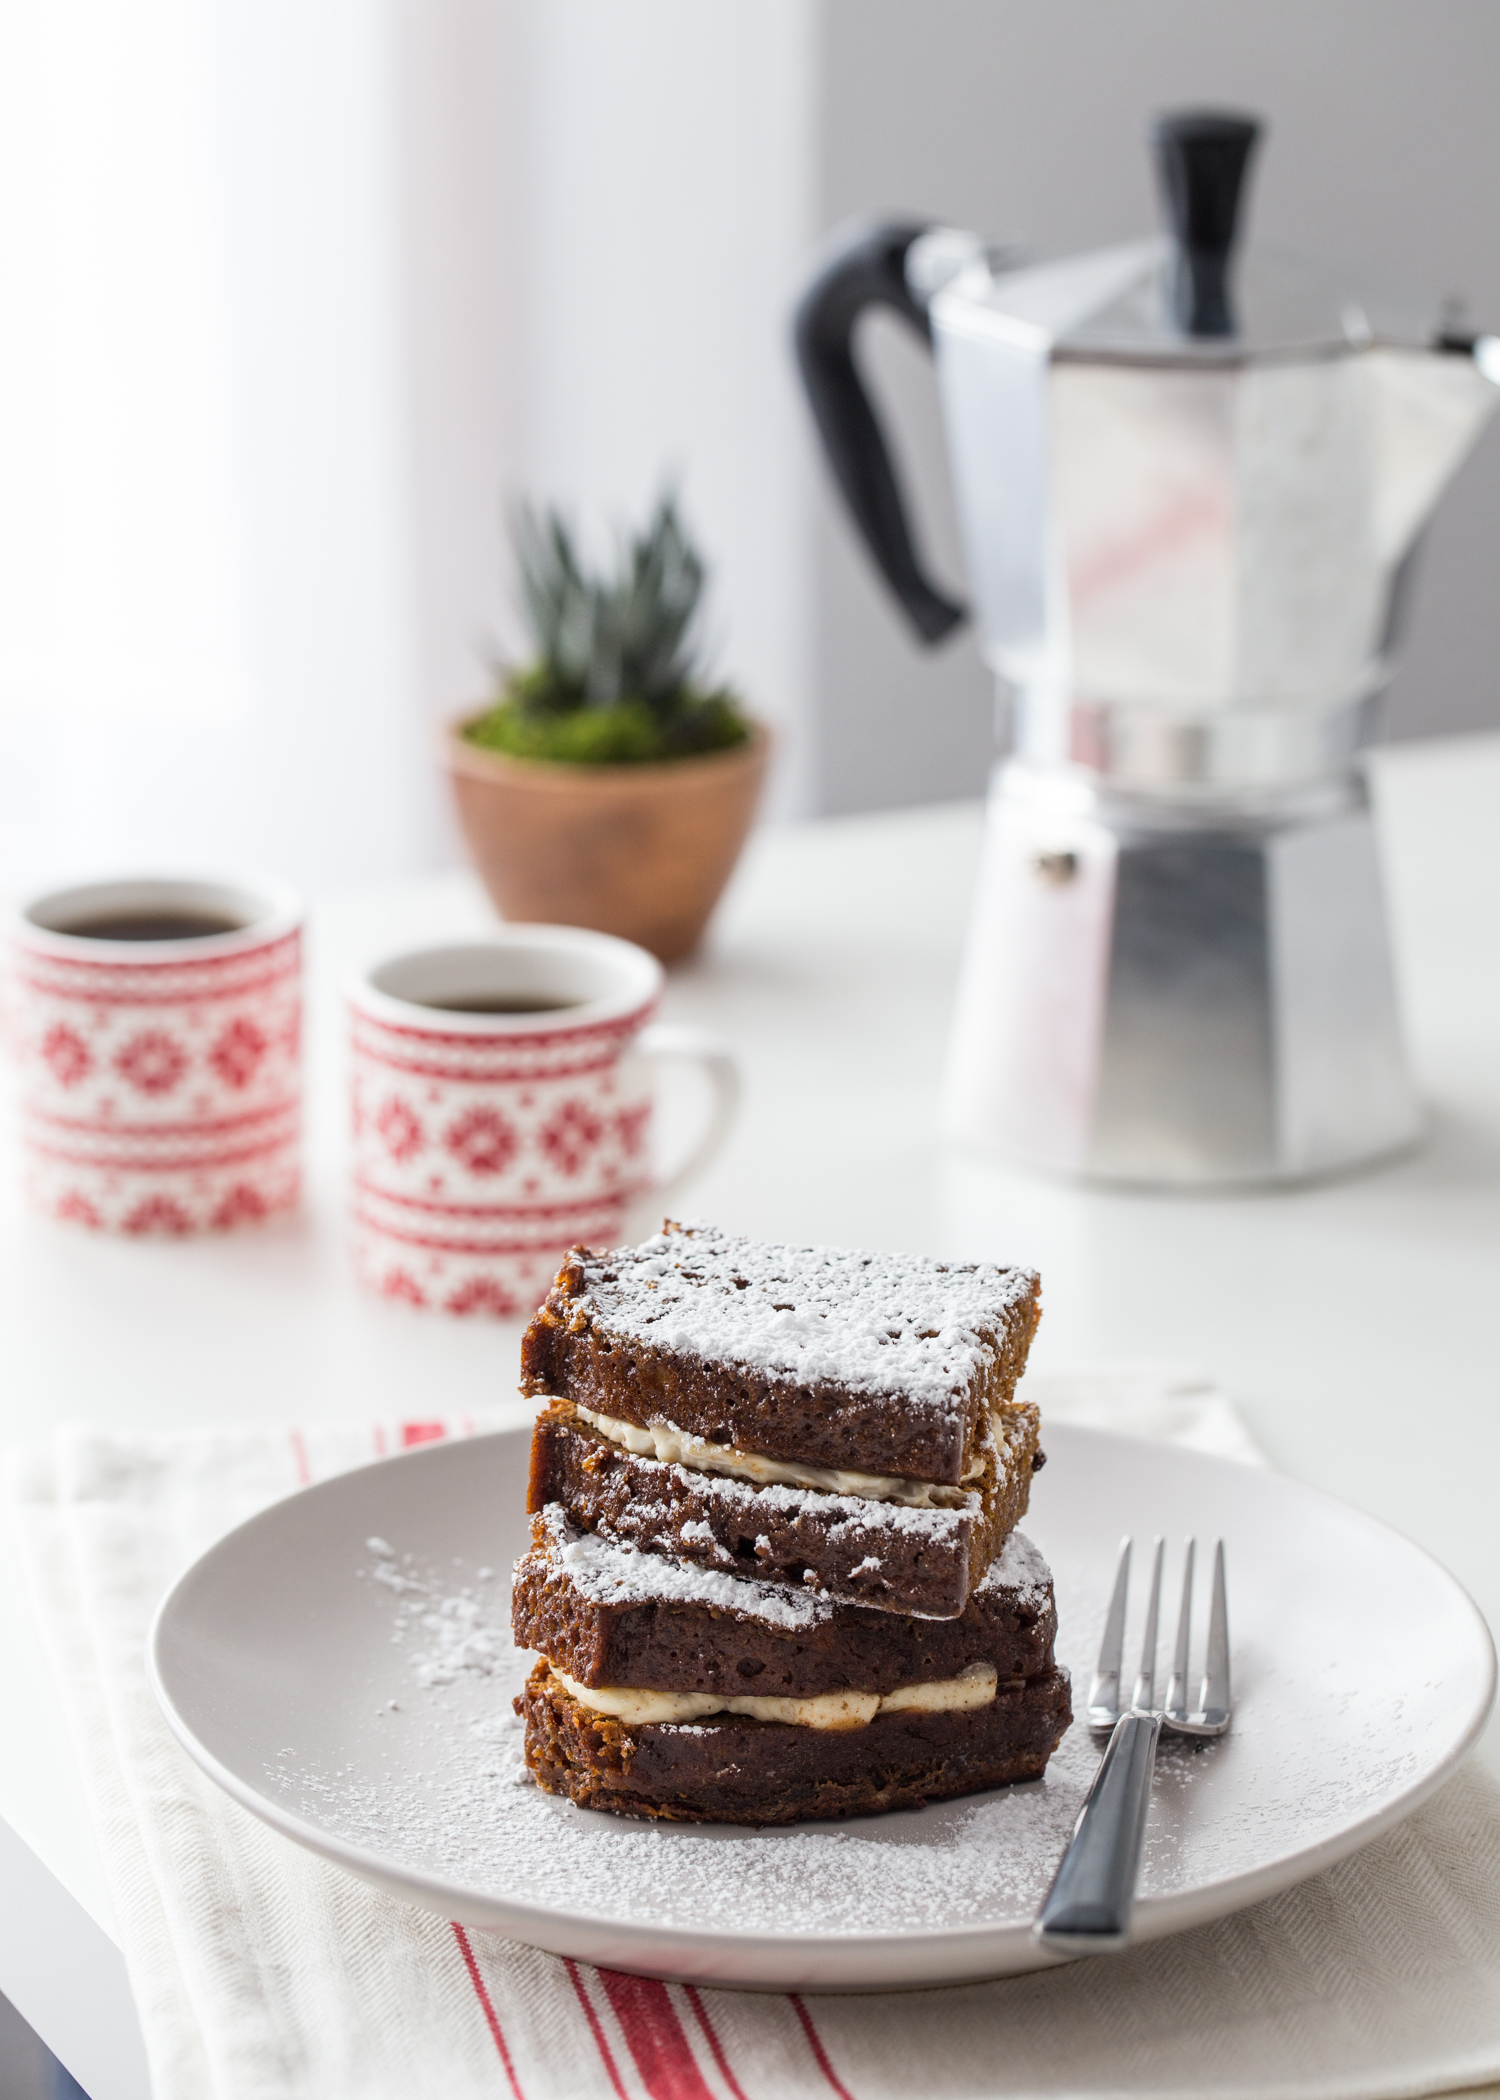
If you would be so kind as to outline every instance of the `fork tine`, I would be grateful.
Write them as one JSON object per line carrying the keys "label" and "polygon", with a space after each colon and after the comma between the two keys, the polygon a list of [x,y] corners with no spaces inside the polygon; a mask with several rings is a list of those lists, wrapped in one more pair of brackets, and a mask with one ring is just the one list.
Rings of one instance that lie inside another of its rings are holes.
{"label": "fork tine", "polygon": [[1201,1718],[1212,1724],[1222,1724],[1228,1720],[1231,1703],[1229,1639],[1227,1621],[1227,1595],[1224,1544],[1222,1538],[1217,1542],[1205,1672],[1200,1695]]}
{"label": "fork tine", "polygon": [[1173,1667],[1164,1704],[1165,1716],[1172,1721],[1186,1719],[1189,1693],[1188,1682],[1192,1594],[1195,1560],[1195,1540],[1190,1537],[1186,1542],[1182,1590],[1175,1643]]}
{"label": "fork tine", "polygon": [[1158,1535],[1154,1541],[1153,1571],[1144,1632],[1140,1667],[1131,1704],[1135,1711],[1150,1712],[1156,1707],[1154,1695],[1160,1597],[1163,1567],[1164,1539]]}
{"label": "fork tine", "polygon": [[1113,1729],[1120,1713],[1119,1688],[1122,1664],[1124,1628],[1131,1556],[1131,1538],[1122,1538],[1114,1584],[1087,1707],[1089,1726]]}

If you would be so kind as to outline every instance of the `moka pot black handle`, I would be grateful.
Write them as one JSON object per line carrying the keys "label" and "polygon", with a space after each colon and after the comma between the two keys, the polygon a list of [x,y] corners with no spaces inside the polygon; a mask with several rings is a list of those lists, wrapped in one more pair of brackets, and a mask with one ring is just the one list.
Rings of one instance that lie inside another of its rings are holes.
{"label": "moka pot black handle", "polygon": [[853,357],[853,336],[858,319],[870,307],[882,306],[903,318],[930,348],[931,332],[926,306],[907,285],[906,256],[914,241],[931,229],[925,224],[895,223],[861,228],[840,245],[805,292],[795,315],[794,338],[799,371],[824,450],[850,513],[880,571],[921,638],[930,645],[940,641],[966,618],[965,608],[938,589],[925,574],[914,547],[903,500],[885,436]]}

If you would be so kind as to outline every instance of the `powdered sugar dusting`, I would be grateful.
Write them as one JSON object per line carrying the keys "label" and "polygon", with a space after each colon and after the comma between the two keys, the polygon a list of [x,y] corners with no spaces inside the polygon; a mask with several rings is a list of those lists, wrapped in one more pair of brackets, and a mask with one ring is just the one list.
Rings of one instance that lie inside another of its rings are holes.
{"label": "powdered sugar dusting", "polygon": [[670,1227],[639,1245],[587,1262],[584,1301],[610,1330],[660,1349],[794,1378],[800,1385],[834,1384],[944,1414],[965,1403],[976,1379],[993,1359],[998,1340],[1030,1300],[1037,1279],[1031,1270],[855,1250],[789,1247],[723,1235],[709,1226]]}
{"label": "powdered sugar dusting", "polygon": [[[785,1631],[804,1631],[826,1622],[844,1607],[821,1594],[660,1557],[599,1533],[584,1533],[572,1525],[562,1504],[549,1504],[542,1514],[549,1558],[589,1600],[610,1606],[689,1602],[759,1620]],[[1018,1531],[1012,1532],[973,1594],[1001,1588],[1015,1589],[1028,1609],[1043,1610],[1049,1599],[1053,1576],[1044,1558],[1031,1541]],[[429,1626],[437,1616],[429,1609],[422,1623]]]}
{"label": "powdered sugar dusting", "polygon": [[680,1603],[703,1605],[761,1621],[784,1631],[809,1631],[832,1617],[837,1608],[832,1602],[810,1592],[728,1574],[651,1554],[635,1547],[574,1529],[561,1504],[549,1504],[543,1514],[551,1557],[584,1597],[605,1605]]}
{"label": "powdered sugar dusting", "polygon": [[[644,1482],[663,1482],[657,1496],[664,1505],[671,1481],[679,1493],[692,1493],[749,1522],[758,1512],[773,1511],[790,1519],[812,1516],[832,1530],[846,1524],[860,1531],[879,1530],[907,1532],[937,1541],[946,1541],[982,1511],[982,1496],[974,1490],[950,1490],[958,1499],[951,1505],[917,1507],[777,1482],[763,1484],[748,1482],[724,1474],[699,1472],[680,1463],[639,1456],[632,1461]],[[645,1485],[632,1496],[636,1505],[652,1502],[651,1488]],[[705,1525],[700,1536],[711,1537],[711,1528]]]}
{"label": "powdered sugar dusting", "polygon": [[1007,1588],[1017,1590],[1030,1608],[1039,1609],[1044,1606],[1052,1586],[1052,1574],[1045,1560],[1034,1544],[1019,1531],[1012,1531],[973,1593],[975,1597],[993,1589]]}
{"label": "powdered sugar dusting", "polygon": [[393,1644],[412,1647],[411,1667],[419,1685],[428,1689],[454,1683],[463,1676],[488,1676],[511,1659],[513,1644],[507,1632],[487,1619],[479,1587],[468,1587],[442,1595],[429,1578],[413,1571],[413,1556],[407,1555],[402,1563],[384,1541],[372,1538],[366,1543],[378,1556],[369,1572],[372,1579],[392,1592],[397,1600],[391,1637]]}

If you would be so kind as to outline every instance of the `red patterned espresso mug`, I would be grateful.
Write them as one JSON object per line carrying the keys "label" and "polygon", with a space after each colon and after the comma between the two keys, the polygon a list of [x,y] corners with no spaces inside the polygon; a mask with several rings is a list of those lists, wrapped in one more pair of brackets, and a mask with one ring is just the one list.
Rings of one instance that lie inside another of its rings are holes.
{"label": "red patterned espresso mug", "polygon": [[[623,1241],[632,1205],[666,1198],[704,1165],[727,1131],[737,1092],[737,1068],[728,1052],[696,1031],[650,1026],[664,976],[653,956],[623,940],[567,927],[509,925],[488,941],[405,953],[368,970],[351,989],[355,1263],[362,1283],[388,1298],[454,1313],[523,1318],[540,1302],[567,1247],[580,1240],[605,1248]],[[668,1178],[655,1177],[649,1163],[655,1063],[681,1057],[700,1064],[711,1082],[713,1108],[689,1159]]]}
{"label": "red patterned espresso mug", "polygon": [[299,1185],[301,959],[299,903],[284,890],[220,881],[140,878],[55,890],[24,907],[11,924],[9,1030],[19,1063],[21,1140],[30,1197],[44,1213],[90,1227],[139,1235],[227,1229],[295,1206]]}

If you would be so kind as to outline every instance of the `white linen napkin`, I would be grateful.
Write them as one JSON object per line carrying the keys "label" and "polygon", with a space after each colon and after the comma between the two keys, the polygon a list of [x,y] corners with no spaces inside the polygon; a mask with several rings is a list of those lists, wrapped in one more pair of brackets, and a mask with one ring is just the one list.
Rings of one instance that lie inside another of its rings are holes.
{"label": "white linen napkin", "polygon": [[[1378,2100],[1475,2086],[1500,2077],[1500,1790],[1472,1766],[1400,1829],[1317,1879],[1250,1911],[1116,1958],[989,1984],[910,1994],[808,1998],[699,1989],[596,1970],[444,1921],[375,1892],[273,1832],[218,1791],[172,1740],[145,1681],[142,1648],[157,1603],[179,1571],[226,1530],[280,1495],[397,1447],[477,1425],[435,1423],[141,1436],[74,1431],[17,1463],[12,1479],[33,1601],[74,1733],[148,2046],[156,2100],[800,2100],[990,2100],[990,2096],[1188,2095]],[[1102,1422],[1256,1460],[1259,1456],[1229,1402],[1200,1379],[1162,1367],[1108,1367],[1028,1382],[1051,1417]]]}

